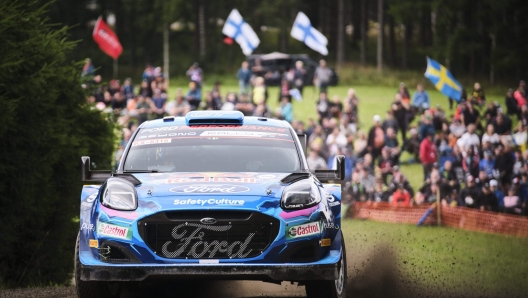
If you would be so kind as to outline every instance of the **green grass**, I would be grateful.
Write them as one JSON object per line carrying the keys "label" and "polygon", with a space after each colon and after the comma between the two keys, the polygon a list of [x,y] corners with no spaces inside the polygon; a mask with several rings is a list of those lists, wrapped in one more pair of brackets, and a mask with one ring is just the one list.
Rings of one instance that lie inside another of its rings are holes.
{"label": "green grass", "polygon": [[[376,279],[388,274],[395,284],[404,289],[410,288],[420,292],[420,296],[425,296],[429,293],[436,293],[432,296],[448,297],[459,296],[473,296],[508,297],[525,296],[528,291],[528,239],[472,232],[442,227],[420,227],[402,224],[394,224],[355,220],[345,220],[342,224],[347,246],[349,276],[363,282],[369,271],[374,273]],[[403,296],[416,296],[410,293]],[[374,278],[368,275],[365,279]]]}

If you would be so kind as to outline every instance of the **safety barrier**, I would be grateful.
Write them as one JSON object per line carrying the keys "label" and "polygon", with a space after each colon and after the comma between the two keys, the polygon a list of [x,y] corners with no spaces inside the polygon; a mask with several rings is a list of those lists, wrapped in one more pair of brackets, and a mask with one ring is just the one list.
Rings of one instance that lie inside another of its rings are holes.
{"label": "safety barrier", "polygon": [[[466,230],[517,236],[528,237],[528,218],[526,217],[473,209],[462,207],[450,207],[442,206],[439,214],[435,205],[418,205],[410,207],[395,207],[386,202],[355,202],[349,210],[349,215],[354,218],[365,219],[387,222],[413,224],[417,224],[422,220],[425,225],[438,225],[438,215],[440,215],[440,221],[441,225],[453,227]],[[426,214],[426,219],[422,218]]]}

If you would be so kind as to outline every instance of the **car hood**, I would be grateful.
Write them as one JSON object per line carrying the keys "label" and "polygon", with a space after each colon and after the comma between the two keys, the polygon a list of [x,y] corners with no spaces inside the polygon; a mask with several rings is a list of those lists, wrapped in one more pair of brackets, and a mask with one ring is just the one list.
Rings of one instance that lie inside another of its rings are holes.
{"label": "car hood", "polygon": [[133,175],[142,182],[137,188],[139,198],[153,197],[180,196],[187,198],[192,198],[200,196],[212,197],[241,196],[268,196],[272,194],[277,194],[280,196],[284,187],[279,181],[290,173],[240,173],[210,172],[206,173],[188,172],[182,173],[142,173]]}

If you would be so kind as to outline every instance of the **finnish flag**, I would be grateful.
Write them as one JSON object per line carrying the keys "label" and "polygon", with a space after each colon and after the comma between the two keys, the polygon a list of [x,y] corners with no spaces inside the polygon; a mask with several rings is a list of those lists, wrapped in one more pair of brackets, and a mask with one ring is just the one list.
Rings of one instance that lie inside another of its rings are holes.
{"label": "finnish flag", "polygon": [[251,54],[255,48],[259,45],[260,41],[256,34],[250,26],[245,22],[240,14],[237,9],[233,9],[226,20],[222,32],[224,34],[235,40],[241,46],[243,53],[247,56]]}
{"label": "finnish flag", "polygon": [[327,55],[328,51],[326,46],[328,42],[327,38],[313,27],[308,17],[303,13],[299,12],[294,22],[291,32],[291,36],[296,39],[301,41],[307,45],[307,46],[323,55]]}

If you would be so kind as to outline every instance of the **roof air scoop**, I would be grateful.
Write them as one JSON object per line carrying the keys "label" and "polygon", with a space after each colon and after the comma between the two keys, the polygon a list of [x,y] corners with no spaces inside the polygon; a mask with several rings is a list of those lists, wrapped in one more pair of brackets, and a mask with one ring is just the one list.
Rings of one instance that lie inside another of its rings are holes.
{"label": "roof air scoop", "polygon": [[186,124],[189,126],[193,125],[212,124],[222,124],[241,125],[243,124],[244,116],[241,112],[237,111],[193,111],[186,114]]}

